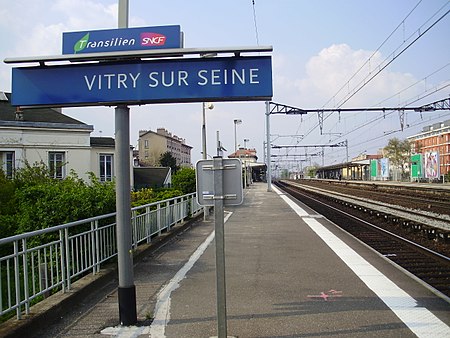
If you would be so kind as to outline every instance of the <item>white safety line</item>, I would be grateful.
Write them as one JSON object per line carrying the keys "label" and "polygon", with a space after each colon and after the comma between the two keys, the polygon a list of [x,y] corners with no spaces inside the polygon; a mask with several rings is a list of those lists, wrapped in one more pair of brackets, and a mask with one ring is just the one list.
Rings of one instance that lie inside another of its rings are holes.
{"label": "white safety line", "polygon": [[[157,296],[156,306],[154,312],[154,318],[150,326],[142,326],[138,327],[134,326],[124,327],[122,326],[106,328],[100,332],[103,334],[123,338],[138,338],[140,335],[149,334],[151,338],[165,338],[165,329],[170,320],[171,293],[179,287],[181,282],[189,271],[204,252],[213,240],[215,236],[215,231],[212,231],[205,240],[196,250],[185,264],[174,276],[160,291]],[[225,211],[224,224],[232,214],[232,212]]]}
{"label": "white safety line", "polygon": [[447,338],[450,337],[450,327],[443,322],[427,309],[419,306],[417,301],[378,270],[358,254],[351,248],[325,227],[316,219],[305,214],[306,211],[301,208],[276,188],[272,186],[275,191],[284,200],[289,199],[288,203],[292,208],[307,224],[341,259],[406,325],[411,331],[419,337],[427,337],[434,338],[443,337]]}
{"label": "white safety line", "polygon": [[276,187],[273,185],[272,184],[272,189],[292,208],[300,217],[309,216],[308,212],[306,211],[288,197]]}

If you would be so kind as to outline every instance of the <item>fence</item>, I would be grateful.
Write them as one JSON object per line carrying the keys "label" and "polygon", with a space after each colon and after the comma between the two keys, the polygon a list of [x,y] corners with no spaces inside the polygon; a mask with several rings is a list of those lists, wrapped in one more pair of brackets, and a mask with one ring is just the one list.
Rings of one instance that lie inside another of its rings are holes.
{"label": "fence", "polygon": [[[23,312],[29,315],[31,306],[50,294],[60,290],[65,292],[71,288],[71,283],[77,279],[89,273],[95,274],[99,272],[102,264],[117,255],[115,213],[109,214],[69,223],[6,238],[0,239],[0,249],[7,254],[0,256],[0,316],[15,310],[17,318],[21,318]],[[132,245],[134,249],[141,243],[150,243],[152,238],[164,231],[168,231],[174,225],[200,212],[202,208],[197,204],[195,193],[178,197],[138,207],[132,209]]]}

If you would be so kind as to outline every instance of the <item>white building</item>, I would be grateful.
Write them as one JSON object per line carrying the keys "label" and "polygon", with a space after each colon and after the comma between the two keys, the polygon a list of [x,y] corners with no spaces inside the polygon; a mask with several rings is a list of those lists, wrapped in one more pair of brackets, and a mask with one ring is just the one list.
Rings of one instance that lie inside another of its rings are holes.
{"label": "white building", "polygon": [[[114,138],[91,138],[90,134],[94,129],[92,125],[88,125],[61,113],[59,109],[41,108],[33,108],[17,109],[10,104],[10,94],[0,92],[0,166],[8,176],[12,176],[15,169],[23,167],[28,162],[29,164],[40,163],[47,164],[54,178],[64,178],[73,170],[81,179],[88,180],[88,172],[92,172],[103,181],[112,180],[114,176]],[[133,186],[132,171],[132,148],[130,148],[130,171],[131,183]]]}

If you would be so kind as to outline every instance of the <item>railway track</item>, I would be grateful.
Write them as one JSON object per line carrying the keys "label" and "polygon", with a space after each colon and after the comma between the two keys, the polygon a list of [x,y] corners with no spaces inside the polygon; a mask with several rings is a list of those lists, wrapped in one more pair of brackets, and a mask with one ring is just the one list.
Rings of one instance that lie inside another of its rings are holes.
{"label": "railway track", "polygon": [[388,215],[377,215],[366,209],[365,211],[335,200],[331,201],[329,197],[317,192],[306,191],[291,185],[287,182],[276,182],[275,184],[288,193],[326,217],[351,234],[408,272],[418,280],[426,284],[431,290],[450,301],[450,269],[449,246],[446,241],[428,240],[427,246],[420,243],[413,237],[406,238],[404,228],[401,224],[386,226],[394,218],[385,217]]}
{"label": "railway track", "polygon": [[416,187],[389,185],[383,186],[369,183],[365,184],[357,184],[350,181],[336,181],[302,180],[302,185],[325,189],[343,193],[359,197],[365,197],[370,196],[370,199],[386,202],[404,207],[431,212],[442,215],[446,215],[450,216],[450,191],[441,189],[420,189]]}

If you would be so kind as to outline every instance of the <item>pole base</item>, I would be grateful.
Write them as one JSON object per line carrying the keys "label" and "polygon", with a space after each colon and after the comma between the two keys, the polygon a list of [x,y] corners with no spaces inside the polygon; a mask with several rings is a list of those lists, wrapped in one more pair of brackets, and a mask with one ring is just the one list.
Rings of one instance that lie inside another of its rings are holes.
{"label": "pole base", "polygon": [[133,325],[137,323],[136,298],[136,289],[134,285],[130,287],[119,287],[118,290],[119,315],[120,324],[123,326],[128,326]]}

